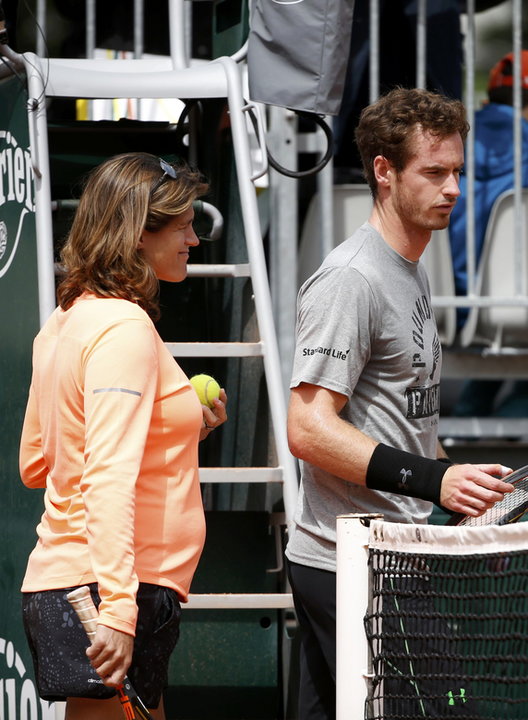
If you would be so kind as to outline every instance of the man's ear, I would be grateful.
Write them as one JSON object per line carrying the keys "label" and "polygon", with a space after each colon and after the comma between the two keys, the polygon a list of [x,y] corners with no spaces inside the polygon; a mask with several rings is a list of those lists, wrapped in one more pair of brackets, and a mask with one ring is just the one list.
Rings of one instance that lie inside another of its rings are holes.
{"label": "man's ear", "polygon": [[376,180],[379,187],[389,187],[394,173],[394,169],[391,163],[383,155],[377,155],[374,160],[373,167]]}

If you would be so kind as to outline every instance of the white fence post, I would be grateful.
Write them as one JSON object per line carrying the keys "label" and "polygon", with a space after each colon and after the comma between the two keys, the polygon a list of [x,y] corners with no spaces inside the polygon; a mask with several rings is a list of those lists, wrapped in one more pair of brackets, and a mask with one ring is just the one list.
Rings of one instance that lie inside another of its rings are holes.
{"label": "white fence post", "polygon": [[351,514],[337,517],[336,638],[336,720],[362,720],[365,716],[365,704],[367,696],[369,665],[369,649],[364,627],[364,618],[369,602],[369,577],[368,562],[369,520],[383,516],[372,514]]}

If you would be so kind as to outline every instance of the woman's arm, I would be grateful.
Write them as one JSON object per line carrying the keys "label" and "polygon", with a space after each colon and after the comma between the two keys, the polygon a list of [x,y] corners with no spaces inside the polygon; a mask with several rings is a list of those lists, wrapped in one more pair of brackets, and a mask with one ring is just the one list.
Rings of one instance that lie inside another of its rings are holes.
{"label": "woman's arm", "polygon": [[31,386],[29,393],[28,401],[22,431],[19,453],[19,468],[22,481],[27,488],[45,488],[49,469],[44,458],[42,450],[42,438],[35,395]]}
{"label": "woman's arm", "polygon": [[98,583],[101,602],[99,609],[99,623],[128,634],[134,634],[137,612],[135,597],[138,583],[135,568],[135,518],[136,484],[140,472],[155,399],[159,372],[155,332],[148,322],[139,320],[124,320],[107,329],[86,352],[84,360],[84,412],[85,424],[84,467],[80,485],[84,506],[87,538],[92,568]]}

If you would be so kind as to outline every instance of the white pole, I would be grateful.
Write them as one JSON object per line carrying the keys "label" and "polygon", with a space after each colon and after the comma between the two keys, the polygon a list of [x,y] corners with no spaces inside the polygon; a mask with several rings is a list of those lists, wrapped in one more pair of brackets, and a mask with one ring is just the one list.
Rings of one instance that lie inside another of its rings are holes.
{"label": "white pole", "polygon": [[169,0],[169,23],[170,51],[173,68],[179,70],[189,67],[189,59],[187,54],[186,45],[185,0]]}
{"label": "white pole", "polygon": [[37,21],[36,44],[36,54],[40,57],[45,57],[47,54],[47,49],[46,45],[47,39],[47,4],[46,0],[37,0]]}
{"label": "white pole", "polygon": [[23,57],[28,81],[28,116],[31,160],[34,174],[36,235],[37,239],[37,254],[39,309],[41,327],[56,307],[52,219],[51,212],[51,198],[46,103],[44,80],[46,73],[41,64],[41,59],[31,53],[25,53]]}
{"label": "white pole", "polygon": [[266,350],[263,356],[277,455],[284,474],[283,494],[287,523],[291,526],[297,499],[297,470],[294,458],[289,450],[286,431],[286,419],[287,415],[284,388],[280,369],[281,365],[273,317],[271,296],[262,241],[255,187],[251,179],[252,172],[247,129],[245,121],[240,69],[231,57],[220,57],[217,62],[223,65],[227,80],[227,88],[232,129],[232,138],[236,163],[238,186],[249,260],[252,270],[252,282],[261,338]]}
{"label": "white pole", "polygon": [[364,619],[369,603],[369,575],[368,564],[369,520],[380,519],[382,515],[368,514],[351,514],[337,517],[336,636],[336,720],[362,720],[365,716],[365,704],[368,690],[369,654],[368,644],[364,627]]}
{"label": "white pole", "polygon": [[380,17],[379,0],[371,0],[369,7],[369,24],[370,22],[369,37],[370,46],[369,55],[369,103],[375,102],[378,98],[380,90],[379,83],[380,79],[379,56],[379,39]]}

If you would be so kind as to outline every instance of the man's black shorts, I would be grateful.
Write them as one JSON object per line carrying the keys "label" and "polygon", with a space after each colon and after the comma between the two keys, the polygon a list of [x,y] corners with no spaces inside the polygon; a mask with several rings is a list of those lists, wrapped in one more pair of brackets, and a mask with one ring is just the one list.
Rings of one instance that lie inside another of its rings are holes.
{"label": "man's black shorts", "polygon": [[[70,587],[59,590],[53,590],[23,594],[22,607],[24,626],[33,659],[36,681],[40,697],[49,701],[60,701],[70,697],[85,697],[95,699],[106,699],[116,695],[114,690],[103,685],[101,680],[91,666],[85,653],[89,642],[84,630],[65,595],[75,588]],[[163,690],[167,686],[168,662],[179,636],[181,610],[177,593],[172,589],[144,583],[140,583],[137,595],[138,617],[132,662],[127,675],[147,707],[156,708],[159,704]],[[89,585],[95,605],[99,605],[100,599],[96,583]]]}

